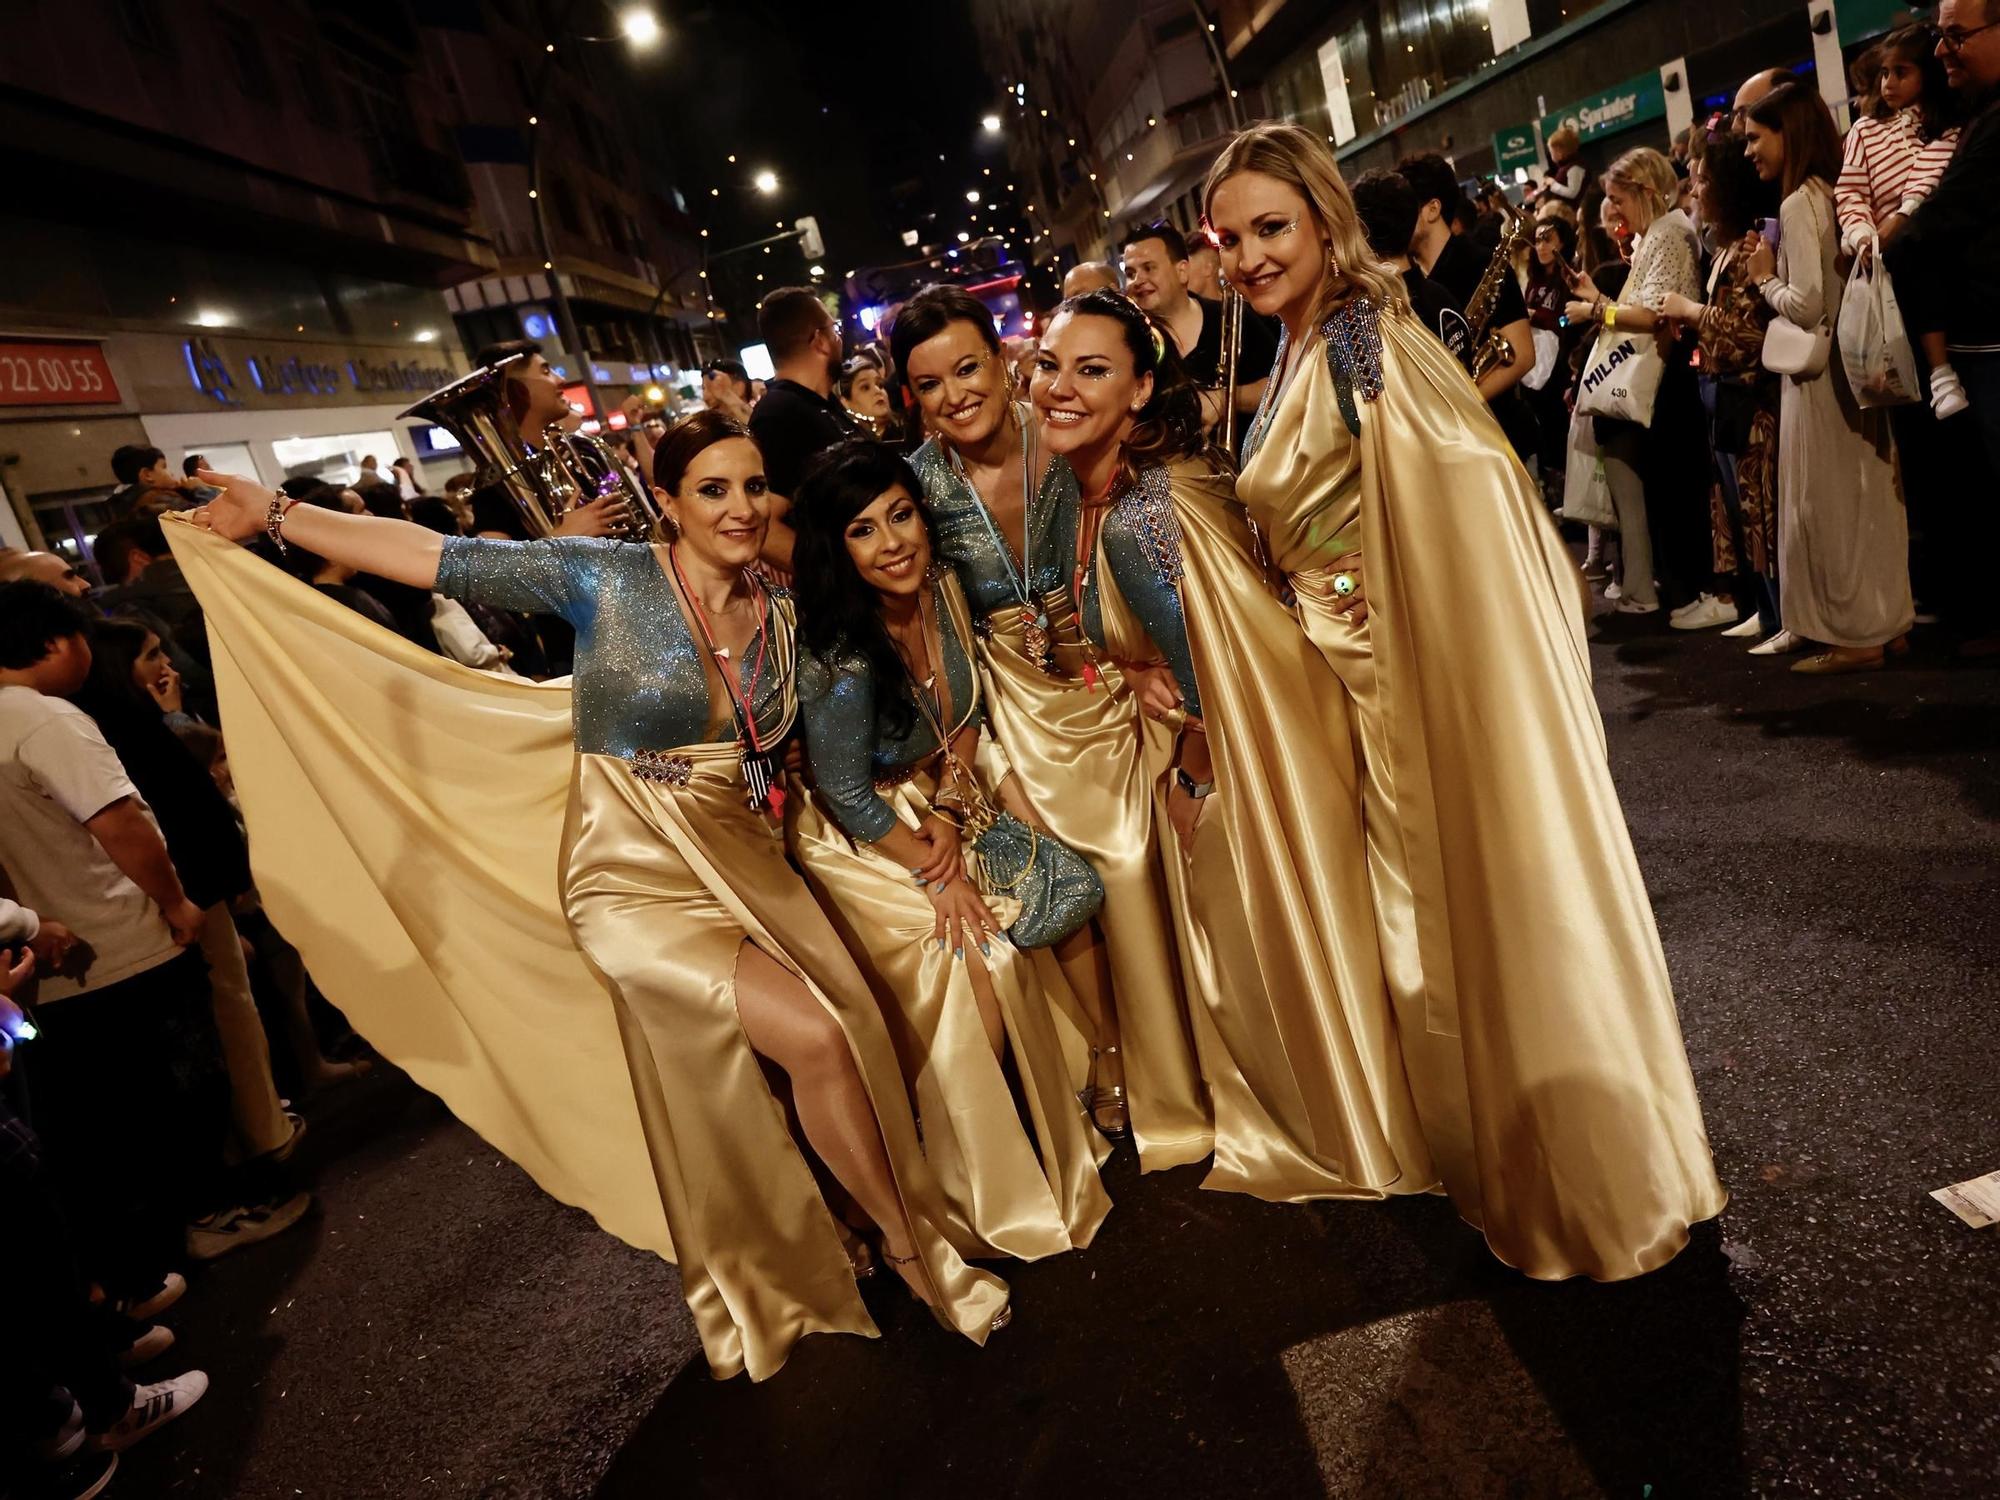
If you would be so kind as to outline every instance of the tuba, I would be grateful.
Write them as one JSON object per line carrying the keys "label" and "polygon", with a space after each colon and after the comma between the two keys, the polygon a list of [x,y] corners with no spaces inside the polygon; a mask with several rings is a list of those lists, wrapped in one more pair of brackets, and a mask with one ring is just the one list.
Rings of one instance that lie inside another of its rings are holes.
{"label": "tuba", "polygon": [[626,540],[651,541],[665,537],[661,514],[651,493],[633,477],[616,451],[597,437],[550,426],[532,448],[524,439],[504,396],[508,367],[527,356],[518,354],[489,366],[483,366],[435,391],[402,412],[399,416],[431,422],[450,431],[477,465],[480,486],[501,485],[533,537],[553,536],[568,510],[608,496],[623,496],[627,516],[616,534]]}

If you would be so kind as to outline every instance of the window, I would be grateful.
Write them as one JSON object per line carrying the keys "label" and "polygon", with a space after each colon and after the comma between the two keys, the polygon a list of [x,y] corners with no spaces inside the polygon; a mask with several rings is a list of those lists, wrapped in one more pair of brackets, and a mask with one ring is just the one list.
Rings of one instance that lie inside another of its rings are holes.
{"label": "window", "polygon": [[393,460],[402,454],[393,432],[376,432],[281,439],[272,442],[273,452],[286,478],[308,477],[343,486],[354,483],[359,476],[361,458],[372,455],[377,458],[378,471],[385,472]]}
{"label": "window", "polygon": [[293,53],[290,60],[296,93],[308,121],[324,129],[339,129],[340,115],[337,97],[330,85],[331,81],[306,53]]}
{"label": "window", "polygon": [[265,102],[274,101],[278,96],[265,54],[249,24],[244,18],[228,12],[218,12],[216,19],[223,52],[228,60],[232,75],[243,94],[248,98]]}
{"label": "window", "polygon": [[569,235],[582,237],[583,230],[577,202],[568,182],[558,178],[553,180],[545,179],[544,191],[554,204],[559,225]]}

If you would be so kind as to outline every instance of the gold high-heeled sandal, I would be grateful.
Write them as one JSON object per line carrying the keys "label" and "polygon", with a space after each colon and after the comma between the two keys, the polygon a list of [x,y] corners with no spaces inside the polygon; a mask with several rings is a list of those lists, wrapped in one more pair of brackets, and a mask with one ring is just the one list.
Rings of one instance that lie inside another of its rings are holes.
{"label": "gold high-heeled sandal", "polygon": [[[1099,1059],[1103,1056],[1123,1056],[1116,1044],[1091,1050],[1092,1062],[1089,1083],[1079,1093],[1079,1100],[1092,1124],[1105,1137],[1115,1142],[1128,1139],[1131,1135],[1125,1084],[1099,1085],[1096,1080]],[[1108,1125],[1100,1115],[1100,1111],[1110,1111],[1117,1123]]]}

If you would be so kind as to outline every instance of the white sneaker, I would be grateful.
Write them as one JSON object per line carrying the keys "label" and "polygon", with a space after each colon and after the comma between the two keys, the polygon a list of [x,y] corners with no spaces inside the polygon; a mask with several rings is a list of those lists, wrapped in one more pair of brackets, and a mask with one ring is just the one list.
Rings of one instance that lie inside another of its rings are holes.
{"label": "white sneaker", "polygon": [[177,1303],[187,1290],[187,1282],[180,1273],[169,1271],[163,1277],[159,1289],[143,1299],[135,1302],[114,1304],[120,1312],[138,1321],[147,1321]]}
{"label": "white sneaker", "polygon": [[1623,591],[1620,582],[1614,579],[1607,583],[1603,593],[1604,598],[1614,602],[1622,598]]}
{"label": "white sneaker", "polygon": [[1960,414],[1969,408],[1969,402],[1961,382],[1954,369],[1948,365],[1940,365],[1931,370],[1931,402],[1935,417],[1944,419]]}
{"label": "white sneaker", "polygon": [[100,1450],[123,1451],[184,1414],[207,1393],[209,1382],[205,1372],[194,1369],[167,1381],[135,1387],[131,1408],[106,1432],[94,1435],[92,1441]]}
{"label": "white sneaker", "polygon": [[269,1238],[293,1226],[311,1206],[311,1194],[301,1191],[283,1202],[223,1210],[187,1227],[186,1248],[190,1258],[203,1261],[213,1260],[234,1250]]}
{"label": "white sneaker", "polygon": [[1621,597],[1616,601],[1615,612],[1623,614],[1646,615],[1657,613],[1659,609],[1658,603],[1643,603],[1628,597]]}
{"label": "white sneaker", "polygon": [[1767,656],[1793,653],[1805,648],[1806,642],[1787,629],[1781,629],[1779,632],[1749,649],[1749,654]]}
{"label": "white sneaker", "polygon": [[145,1330],[129,1345],[118,1353],[118,1363],[127,1369],[137,1368],[164,1354],[175,1342],[173,1331],[162,1325],[153,1325]]}
{"label": "white sneaker", "polygon": [[1680,630],[1698,630],[1726,624],[1733,625],[1736,619],[1735,605],[1705,592],[1689,605],[1674,613],[1670,618],[1671,627]]}
{"label": "white sneaker", "polygon": [[1759,616],[1752,614],[1739,623],[1721,632],[1722,637],[1733,639],[1751,639],[1759,637],[1762,632],[1762,625]]}

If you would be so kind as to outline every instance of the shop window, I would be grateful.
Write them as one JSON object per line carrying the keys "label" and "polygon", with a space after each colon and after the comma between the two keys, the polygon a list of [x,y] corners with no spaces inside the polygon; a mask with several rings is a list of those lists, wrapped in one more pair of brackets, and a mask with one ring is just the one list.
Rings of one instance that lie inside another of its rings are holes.
{"label": "shop window", "polygon": [[376,458],[378,472],[387,477],[391,462],[402,454],[394,434],[385,430],[360,433],[281,439],[273,442],[273,453],[286,478],[307,477],[342,486],[351,485],[360,475],[361,459],[371,455]]}

